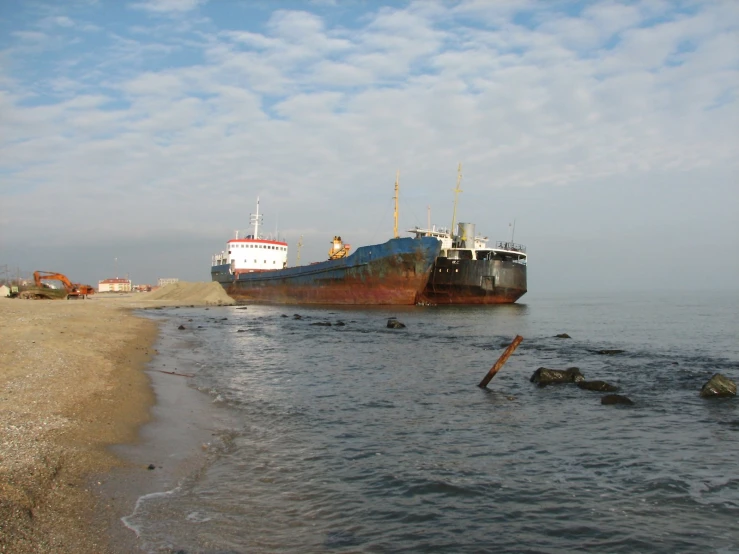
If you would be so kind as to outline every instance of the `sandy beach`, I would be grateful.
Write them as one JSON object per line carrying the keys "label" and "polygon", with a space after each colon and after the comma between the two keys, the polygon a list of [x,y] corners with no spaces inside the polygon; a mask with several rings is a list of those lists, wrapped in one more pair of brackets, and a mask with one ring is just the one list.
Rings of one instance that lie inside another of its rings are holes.
{"label": "sandy beach", "polygon": [[179,285],[178,293],[120,296],[97,295],[89,300],[63,301],[0,299],[0,482],[0,552],[17,553],[110,553],[109,522],[125,514],[117,512],[129,508],[114,502],[101,501],[98,477],[130,463],[115,456],[109,446],[136,443],[142,425],[149,420],[155,396],[145,370],[155,353],[154,346],[158,331],[156,323],[135,313],[132,308],[183,304],[198,305],[231,303],[226,294],[209,287]]}

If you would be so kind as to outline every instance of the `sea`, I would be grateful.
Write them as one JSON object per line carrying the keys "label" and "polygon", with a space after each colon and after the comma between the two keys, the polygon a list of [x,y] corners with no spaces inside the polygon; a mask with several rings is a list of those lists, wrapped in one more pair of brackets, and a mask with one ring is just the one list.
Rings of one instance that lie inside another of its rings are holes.
{"label": "sea", "polygon": [[[739,553],[739,398],[707,399],[698,396],[703,385],[717,372],[739,382],[739,293],[526,294],[517,304],[485,307],[377,307],[372,309],[266,305],[148,310],[144,314],[161,322],[160,355],[152,364],[178,372],[214,412],[229,416],[215,418],[203,460],[168,489],[142,495],[124,522],[137,536],[143,552],[188,554],[263,553],[705,552]],[[587,380],[602,380],[616,386],[634,405],[602,405],[602,393],[580,389],[573,384],[540,387],[529,380],[537,367],[561,368],[578,367]],[[516,335],[524,339],[485,389],[477,386]],[[388,329],[388,318],[397,318],[406,328]]]}

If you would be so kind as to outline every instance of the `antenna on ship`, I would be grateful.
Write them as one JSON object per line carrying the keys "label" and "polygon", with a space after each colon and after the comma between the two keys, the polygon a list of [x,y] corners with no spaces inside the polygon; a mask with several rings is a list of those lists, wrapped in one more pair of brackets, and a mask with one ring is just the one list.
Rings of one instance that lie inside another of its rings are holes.
{"label": "antenna on ship", "polygon": [[458,166],[458,174],[457,178],[456,187],[453,191],[455,194],[454,206],[453,211],[452,225],[450,231],[450,237],[454,237],[454,228],[456,221],[456,212],[457,208],[458,194],[463,191],[459,188],[462,178],[462,163],[460,162]]}
{"label": "antenna on ship", "polygon": [[398,229],[398,203],[399,181],[399,171],[398,169],[396,174],[395,189],[395,194],[394,199],[395,203],[394,216],[394,238],[399,238]]}
{"label": "antenna on ship", "polygon": [[256,214],[251,214],[251,222],[254,226],[254,239],[259,239],[258,230],[260,221],[259,206],[259,197],[257,197],[257,205]]}
{"label": "antenna on ship", "polygon": [[431,229],[431,206],[429,205],[427,205],[427,229]]}
{"label": "antenna on ship", "polygon": [[300,266],[301,252],[301,250],[303,245],[302,241],[303,237],[303,235],[301,235],[297,245],[297,253],[296,266]]}

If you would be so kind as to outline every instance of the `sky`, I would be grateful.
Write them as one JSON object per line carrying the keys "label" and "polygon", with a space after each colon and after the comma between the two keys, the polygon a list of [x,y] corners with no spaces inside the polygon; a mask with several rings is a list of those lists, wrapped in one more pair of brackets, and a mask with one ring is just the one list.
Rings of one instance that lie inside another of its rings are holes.
{"label": "sky", "polygon": [[481,0],[394,2],[359,0],[131,0],[1,0],[0,5],[0,275],[46,270],[66,273],[73,281],[94,284],[103,278],[129,276],[135,284],[154,283],[161,277],[208,281],[211,258],[237,230],[247,230],[259,196],[265,231],[288,241],[290,266],[296,262],[298,240],[302,237],[301,263],[326,259],[331,239],[338,234],[354,248],[392,238],[395,176],[400,171],[400,229],[451,224],[459,163],[463,165],[456,221],[470,222],[491,241],[512,239],[527,246],[529,293],[676,290],[690,292],[739,290],[739,1],[589,1]]}

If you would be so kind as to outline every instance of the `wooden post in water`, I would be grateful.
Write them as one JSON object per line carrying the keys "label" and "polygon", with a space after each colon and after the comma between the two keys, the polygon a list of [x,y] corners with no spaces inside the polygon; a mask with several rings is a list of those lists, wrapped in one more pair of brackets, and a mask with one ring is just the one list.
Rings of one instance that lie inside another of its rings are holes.
{"label": "wooden post in water", "polygon": [[488,384],[506,362],[507,360],[523,340],[523,336],[517,335],[487,374],[479,384],[479,388],[486,388]]}

